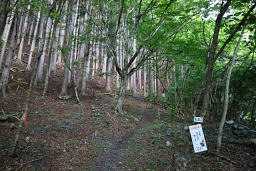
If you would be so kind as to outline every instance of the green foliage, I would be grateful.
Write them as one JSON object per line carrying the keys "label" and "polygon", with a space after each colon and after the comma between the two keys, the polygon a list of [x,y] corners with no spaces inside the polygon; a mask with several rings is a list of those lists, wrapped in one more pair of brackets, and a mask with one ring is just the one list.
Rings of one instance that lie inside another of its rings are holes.
{"label": "green foliage", "polygon": [[251,116],[253,109],[253,105],[256,98],[256,88],[255,84],[256,80],[256,71],[253,66],[249,63],[246,63],[249,65],[240,66],[236,66],[233,71],[233,77],[231,78],[231,82],[230,93],[232,98],[230,99],[231,103],[230,110],[231,110],[235,113],[237,113],[243,111],[246,113],[245,117],[251,117]]}
{"label": "green foliage", "polygon": [[3,44],[3,40],[1,38],[0,43],[0,48],[2,49]]}
{"label": "green foliage", "polygon": [[150,101],[157,102],[157,94],[155,92],[149,91],[148,94],[148,98]]}
{"label": "green foliage", "polygon": [[54,9],[55,10],[51,10],[49,17],[53,20],[59,20],[60,18],[60,14]]}
{"label": "green foliage", "polygon": [[110,76],[115,74],[112,72],[100,72],[99,75],[101,77],[106,76]]}

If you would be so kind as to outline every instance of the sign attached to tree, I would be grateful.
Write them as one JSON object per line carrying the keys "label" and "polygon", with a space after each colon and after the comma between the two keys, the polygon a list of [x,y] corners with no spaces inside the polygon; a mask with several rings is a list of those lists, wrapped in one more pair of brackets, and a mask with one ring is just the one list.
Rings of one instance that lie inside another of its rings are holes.
{"label": "sign attached to tree", "polygon": [[193,145],[194,151],[196,153],[204,151],[208,150],[207,149],[207,147],[203,132],[201,124],[199,124],[190,126],[189,127],[190,132]]}
{"label": "sign attached to tree", "polygon": [[203,121],[203,117],[194,117],[194,122],[198,123],[202,123]]}

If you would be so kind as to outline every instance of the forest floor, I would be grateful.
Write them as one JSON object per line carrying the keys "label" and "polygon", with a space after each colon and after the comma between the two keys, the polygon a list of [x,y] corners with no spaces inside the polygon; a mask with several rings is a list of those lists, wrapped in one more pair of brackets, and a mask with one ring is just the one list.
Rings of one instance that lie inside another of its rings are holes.
{"label": "forest floor", "polygon": [[[184,127],[193,123],[181,119],[174,114],[166,111],[159,105],[155,104],[140,96],[136,97],[129,95],[125,96],[124,109],[125,113],[122,115],[115,113],[116,95],[105,91],[103,78],[98,78],[93,81],[89,81],[88,88],[88,94],[81,96],[81,103],[77,104],[73,87],[69,87],[68,93],[72,97],[67,100],[62,100],[58,98],[62,81],[62,71],[52,75],[50,79],[48,93],[42,97],[43,83],[39,83],[33,91],[29,114],[27,119],[28,125],[28,129],[23,125],[19,142],[16,157],[8,157],[17,129],[8,121],[0,122],[0,170],[172,170],[183,162],[187,170],[251,170],[247,165],[249,160],[255,157],[256,151],[255,145],[248,145],[229,143],[228,141],[229,137],[235,137],[228,131],[224,132],[223,146],[220,154],[215,153],[215,149],[217,130],[217,125],[213,123],[202,124],[208,148],[208,152],[194,153],[191,144],[188,133],[184,131]],[[26,95],[28,88],[30,72],[24,70],[26,64],[18,64],[16,63],[12,69],[8,86],[8,93],[6,97],[0,96],[0,114],[13,115],[20,118],[24,110]]]}

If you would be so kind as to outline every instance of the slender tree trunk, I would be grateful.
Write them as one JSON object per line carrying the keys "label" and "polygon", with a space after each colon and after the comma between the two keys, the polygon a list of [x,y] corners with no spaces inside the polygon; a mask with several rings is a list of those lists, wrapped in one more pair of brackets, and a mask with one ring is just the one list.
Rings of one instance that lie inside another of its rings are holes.
{"label": "slender tree trunk", "polygon": [[[22,60],[21,57],[22,59],[22,54],[23,50],[24,42],[25,37],[28,23],[28,15],[30,14],[26,14],[24,21],[24,24],[22,30],[21,36],[21,40],[18,53],[18,57],[17,57],[19,62],[23,61]],[[30,5],[28,5],[28,10],[30,9]]]}
{"label": "slender tree trunk", "polygon": [[35,24],[34,19],[32,22],[31,20],[31,25],[29,31],[28,45],[32,44],[31,43],[31,39],[34,27],[34,22]]}
{"label": "slender tree trunk", "polygon": [[138,75],[139,85],[139,89],[142,89],[142,75],[141,77],[142,72],[140,68],[138,71]]}
{"label": "slender tree trunk", "polygon": [[144,97],[148,96],[147,95],[147,73],[146,62],[144,65],[143,75],[144,74],[143,78],[144,84],[143,83]]}
{"label": "slender tree trunk", "polygon": [[228,107],[228,103],[229,87],[230,81],[233,65],[238,52],[241,40],[244,32],[245,26],[244,26],[239,39],[238,41],[233,55],[232,60],[228,69],[228,73],[226,83],[225,91],[224,104],[222,116],[221,121],[219,127],[218,135],[217,140],[217,151],[218,153],[221,147],[221,143],[223,130],[224,124],[226,120],[227,111]]}
{"label": "slender tree trunk", "polygon": [[68,34],[67,39],[68,45],[67,43],[68,52],[64,55],[66,59],[65,62],[64,76],[62,84],[60,96],[67,96],[67,88],[70,77],[71,66],[73,43],[73,39],[72,37],[74,33],[74,27],[75,21],[73,20],[75,17],[77,11],[72,11],[73,8],[74,6],[76,10],[76,5],[72,4],[71,0],[69,0],[69,2],[68,6],[69,10],[68,10],[71,16],[69,16],[68,21]]}
{"label": "slender tree trunk", "polygon": [[84,56],[84,63],[83,61],[84,65],[82,79],[82,85],[81,90],[83,95],[87,94],[86,93],[86,82],[88,77],[90,65],[89,53],[90,49],[90,43],[87,44],[86,52]]}
{"label": "slender tree trunk", "polygon": [[[28,117],[30,102],[31,104],[31,96],[34,84],[34,82],[36,78],[36,73],[38,68],[39,62],[43,49],[44,44],[44,42],[40,48],[39,46],[40,51],[37,57],[36,56],[36,61],[35,61],[32,73],[30,80],[29,88],[27,94],[25,108],[24,113],[21,119],[20,120],[17,133],[16,134],[15,140],[10,153],[10,156],[14,156],[15,155],[18,143],[21,130],[23,121],[26,121],[27,115]],[[43,30],[44,36],[46,33],[46,28],[44,28],[44,32]]]}
{"label": "slender tree trunk", "polygon": [[[137,94],[137,83],[136,72],[135,72],[132,77],[132,91],[134,96],[138,95]],[[136,38],[134,38],[133,41],[133,50],[135,54],[137,48],[136,47]],[[133,67],[136,67],[136,60],[133,65]]]}
{"label": "slender tree trunk", "polygon": [[[102,48],[103,60],[103,65],[102,69],[103,67],[102,72],[105,73],[106,73],[107,63],[107,56],[105,52],[105,50],[106,49]],[[105,77],[106,79],[106,76]]]}
{"label": "slender tree trunk", "polygon": [[127,75],[129,74],[125,73],[127,74],[123,74],[123,76],[121,76],[120,91],[120,92],[117,102],[117,112],[121,114],[123,114],[123,112],[122,107],[125,95],[127,84],[127,80],[128,82]]}
{"label": "slender tree trunk", "polygon": [[34,49],[35,49],[36,38],[37,34],[38,28],[40,17],[40,10],[38,13],[36,24],[34,31],[34,33],[31,46],[29,57],[28,62],[26,69],[29,70],[31,69],[31,63]]}
{"label": "slender tree trunk", "polygon": [[158,54],[156,51],[155,62],[155,83],[156,87],[155,85],[156,92],[156,96],[157,100],[158,100],[160,92],[159,87],[159,66],[158,62],[159,64]]}
{"label": "slender tree trunk", "polygon": [[[85,53],[85,43],[83,43],[85,42],[81,43],[77,46],[79,46],[78,50],[79,48],[78,53],[78,69],[76,81],[78,90],[80,87],[81,78],[82,72],[82,67],[83,63],[85,66],[85,62],[83,60]],[[81,24],[80,26],[80,30],[79,35],[83,30],[84,32],[84,28],[85,22],[84,18],[81,18],[79,19]]]}
{"label": "slender tree trunk", "polygon": [[[153,72],[151,68],[152,67],[149,67],[149,89],[150,93],[153,93],[154,91],[154,83]],[[150,61],[151,62],[150,60],[149,65],[150,65]]]}
{"label": "slender tree trunk", "polygon": [[[0,62],[0,69],[2,68],[2,64],[4,56],[5,51],[6,49],[6,45],[8,40],[9,34],[12,24],[14,16],[14,8],[11,12],[11,14],[7,17],[3,33],[1,39],[3,42],[1,51]],[[12,1],[10,2],[12,2],[10,6],[13,7],[14,7],[13,5],[15,4],[16,0]]]}
{"label": "slender tree trunk", "polygon": [[2,37],[2,35],[4,28],[6,20],[7,11],[8,3],[9,0],[4,0],[0,1],[0,37]]}
{"label": "slender tree trunk", "polygon": [[[20,44],[21,39],[21,35],[23,26],[24,18],[26,18],[22,15],[19,17],[19,28],[17,34],[18,32],[17,39],[17,44]],[[20,11],[21,15],[22,13],[22,11]]]}
{"label": "slender tree trunk", "polygon": [[112,63],[112,59],[109,55],[108,60],[107,70],[106,81],[106,90],[107,92],[111,92],[111,83],[110,85],[111,80],[109,79],[111,79],[111,75]]}
{"label": "slender tree trunk", "polygon": [[50,31],[52,26],[52,22],[50,18],[50,16],[47,21],[46,28],[46,32],[44,40],[44,44],[43,51],[40,58],[38,69],[35,82],[35,86],[37,83],[37,81],[42,81],[43,77],[43,70],[46,53],[48,43],[49,45],[50,37]]}
{"label": "slender tree trunk", "polygon": [[[118,39],[117,40],[117,48],[116,49],[117,53],[117,57],[118,65],[120,66],[121,51],[121,42],[120,38]],[[116,87],[117,89],[120,88],[119,79],[119,74],[116,70],[115,68],[116,83]]]}
{"label": "slender tree trunk", "polygon": [[10,154],[10,156],[15,156],[16,151],[18,144],[19,138],[21,131],[22,126],[24,119],[25,121],[27,117],[29,112],[29,108],[31,101],[31,96],[33,89],[34,82],[35,78],[38,65],[38,58],[41,56],[37,57],[35,64],[30,81],[29,87],[26,98],[26,103],[24,113],[21,119],[20,120],[17,133],[16,132],[15,140],[12,147]]}
{"label": "slender tree trunk", "polygon": [[46,71],[45,80],[44,88],[43,92],[43,96],[45,96],[46,92],[47,92],[49,79],[52,66],[52,64],[51,64],[53,56],[52,57],[53,49],[53,45],[56,41],[56,30],[58,22],[57,19],[54,24],[53,29],[52,39],[50,45],[50,51],[48,57],[48,67]]}
{"label": "slender tree trunk", "polygon": [[[95,40],[92,40],[92,49],[91,47],[92,51],[92,57],[91,55],[92,61],[92,70],[91,77],[94,78],[95,72],[95,59],[96,61],[95,56]],[[94,31],[93,34],[95,35]]]}
{"label": "slender tree trunk", "polygon": [[39,29],[39,33],[38,37],[39,39],[38,43],[38,47],[41,47],[41,43],[42,45],[44,40],[43,39],[44,26],[46,23],[44,22],[47,22],[47,18],[41,13],[40,15],[43,15],[39,18],[41,19],[40,22]]}
{"label": "slender tree trunk", "polygon": [[60,31],[60,27],[58,24],[56,31],[55,38],[56,36],[55,41],[53,45],[53,51],[54,49],[53,56],[51,59],[52,59],[51,64],[50,70],[54,72],[55,74],[56,72],[56,67],[58,52],[58,47],[57,47],[59,43],[59,35]]}
{"label": "slender tree trunk", "polygon": [[15,48],[15,40],[17,29],[16,30],[17,21],[14,21],[15,24],[13,25],[13,29],[12,33],[11,42],[10,46],[8,50],[8,54],[6,60],[5,59],[5,64],[1,77],[0,88],[2,89],[2,93],[5,98],[6,94],[6,87],[8,82],[9,74],[11,66],[13,56]]}
{"label": "slender tree trunk", "polygon": [[218,15],[216,19],[214,32],[212,41],[211,45],[209,49],[209,53],[207,59],[207,66],[206,70],[207,70],[205,77],[206,77],[206,82],[203,99],[203,104],[201,114],[203,117],[206,116],[208,110],[209,100],[209,93],[210,93],[213,76],[213,71],[214,67],[216,50],[218,46],[219,31],[220,31],[222,20],[224,15],[228,9],[231,3],[231,0],[227,0],[227,2],[222,6]]}

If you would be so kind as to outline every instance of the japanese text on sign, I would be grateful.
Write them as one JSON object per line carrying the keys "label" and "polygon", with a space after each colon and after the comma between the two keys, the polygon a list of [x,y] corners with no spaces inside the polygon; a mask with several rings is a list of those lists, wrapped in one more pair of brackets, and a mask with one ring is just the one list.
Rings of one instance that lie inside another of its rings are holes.
{"label": "japanese text on sign", "polygon": [[207,147],[203,132],[201,124],[199,124],[190,126],[189,127],[190,132],[193,145],[194,151],[196,153],[204,151],[208,150],[207,149]]}
{"label": "japanese text on sign", "polygon": [[202,123],[203,121],[203,117],[194,117],[194,122]]}

